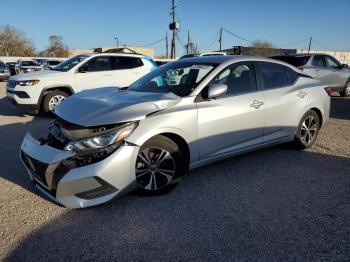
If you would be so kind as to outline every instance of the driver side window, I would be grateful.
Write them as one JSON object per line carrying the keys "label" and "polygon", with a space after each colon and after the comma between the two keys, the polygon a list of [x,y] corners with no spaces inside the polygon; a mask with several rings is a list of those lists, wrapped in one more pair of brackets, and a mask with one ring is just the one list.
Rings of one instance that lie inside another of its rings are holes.
{"label": "driver side window", "polygon": [[332,68],[338,68],[340,67],[340,63],[331,57],[326,56],[328,57],[326,57],[327,67]]}
{"label": "driver side window", "polygon": [[92,59],[83,64],[81,68],[88,72],[92,72],[105,71],[112,70],[110,61],[109,57],[96,57]]}
{"label": "driver side window", "polygon": [[230,66],[219,74],[214,80],[214,84],[225,84],[229,87],[225,96],[230,96],[247,93],[249,92],[256,91],[255,75],[252,63],[241,63],[239,64],[235,64]]}

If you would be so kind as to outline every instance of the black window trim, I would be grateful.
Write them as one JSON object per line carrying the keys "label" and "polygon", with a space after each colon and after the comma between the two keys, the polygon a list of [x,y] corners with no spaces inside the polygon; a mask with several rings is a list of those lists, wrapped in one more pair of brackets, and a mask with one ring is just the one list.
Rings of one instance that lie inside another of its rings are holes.
{"label": "black window trim", "polygon": [[[256,67],[257,77],[259,80],[259,82],[260,90],[265,91],[269,90],[273,90],[283,88],[290,87],[294,85],[298,81],[299,77],[304,75],[297,72],[291,68],[285,65],[277,63],[266,61],[258,61],[254,63],[256,63]],[[284,68],[284,70],[288,70],[287,69],[295,73],[295,77],[296,76],[293,82],[289,84],[273,88],[264,88],[263,79],[262,81],[261,72],[259,66],[261,64],[272,64],[280,66]],[[309,76],[304,76],[306,77],[308,77]]]}

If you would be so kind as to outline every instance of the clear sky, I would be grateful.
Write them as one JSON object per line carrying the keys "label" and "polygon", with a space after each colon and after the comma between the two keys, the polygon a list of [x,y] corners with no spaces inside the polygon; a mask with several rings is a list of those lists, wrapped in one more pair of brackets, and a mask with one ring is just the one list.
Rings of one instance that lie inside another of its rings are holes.
{"label": "clear sky", "polygon": [[[308,39],[311,35],[317,42],[313,42],[313,49],[322,50],[330,49],[335,50],[350,50],[350,0],[233,0],[177,0],[177,19],[181,22],[178,43],[178,55],[182,55],[184,50],[180,43],[186,41],[188,28],[192,39],[202,51],[217,49],[219,45],[217,41],[220,26],[235,34],[252,41],[257,39],[271,41],[275,46],[293,48],[308,48]],[[143,46],[164,38],[170,21],[170,10],[171,0],[50,0],[43,1],[36,0],[10,0],[0,2],[0,26],[11,25],[22,31],[33,40],[38,50],[44,49],[49,35],[61,35],[69,47],[75,49],[86,49],[103,46],[112,46],[116,43],[113,37],[118,36],[120,44]],[[249,43],[234,37],[224,31],[223,38],[223,47],[227,48],[236,45],[249,45]],[[165,40],[152,46],[158,55],[165,53]],[[301,41],[301,43],[286,46],[285,45]]]}

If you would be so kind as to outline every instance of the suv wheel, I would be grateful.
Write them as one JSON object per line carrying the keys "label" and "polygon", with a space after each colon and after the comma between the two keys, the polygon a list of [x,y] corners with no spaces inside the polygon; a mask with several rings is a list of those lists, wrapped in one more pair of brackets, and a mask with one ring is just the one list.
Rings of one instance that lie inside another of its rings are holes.
{"label": "suv wheel", "polygon": [[147,141],[140,149],[137,157],[135,169],[136,171],[136,179],[139,193],[150,195],[155,195],[165,193],[172,189],[179,181],[181,176],[185,173],[185,168],[183,156],[177,144],[168,138],[163,136],[157,136]]}
{"label": "suv wheel", "polygon": [[344,89],[340,93],[341,96],[346,97],[350,96],[350,80],[348,80],[348,82],[346,84]]}
{"label": "suv wheel", "polygon": [[54,90],[56,91],[52,91],[46,94],[43,101],[43,111],[46,113],[52,112],[55,106],[59,105],[58,104],[69,96],[68,94],[64,92],[59,90]]}
{"label": "suv wheel", "polygon": [[311,147],[314,143],[318,134],[321,125],[320,124],[320,120],[318,115],[315,111],[311,110],[310,110],[303,116],[298,126],[295,138],[294,143],[297,149],[301,149],[302,150]]}

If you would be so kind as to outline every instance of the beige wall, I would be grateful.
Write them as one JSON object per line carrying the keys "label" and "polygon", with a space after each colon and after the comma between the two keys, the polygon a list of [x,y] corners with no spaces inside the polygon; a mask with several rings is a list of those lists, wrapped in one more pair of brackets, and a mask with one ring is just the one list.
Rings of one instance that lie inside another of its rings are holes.
{"label": "beige wall", "polygon": [[[125,47],[130,49],[136,52],[137,53],[149,56],[153,58],[154,58],[155,53],[154,49],[148,48],[139,47],[131,46],[112,46],[108,47],[101,47],[102,51],[103,52],[109,49],[121,48]],[[71,49],[73,50],[69,50],[69,57],[84,53],[94,53],[94,49]]]}
{"label": "beige wall", "polygon": [[[348,64],[350,67],[350,51],[324,51],[310,50],[310,53],[318,53],[327,54],[332,56],[336,58],[339,62],[343,64]],[[297,53],[308,53],[308,50],[300,49],[299,50],[298,48]]]}

